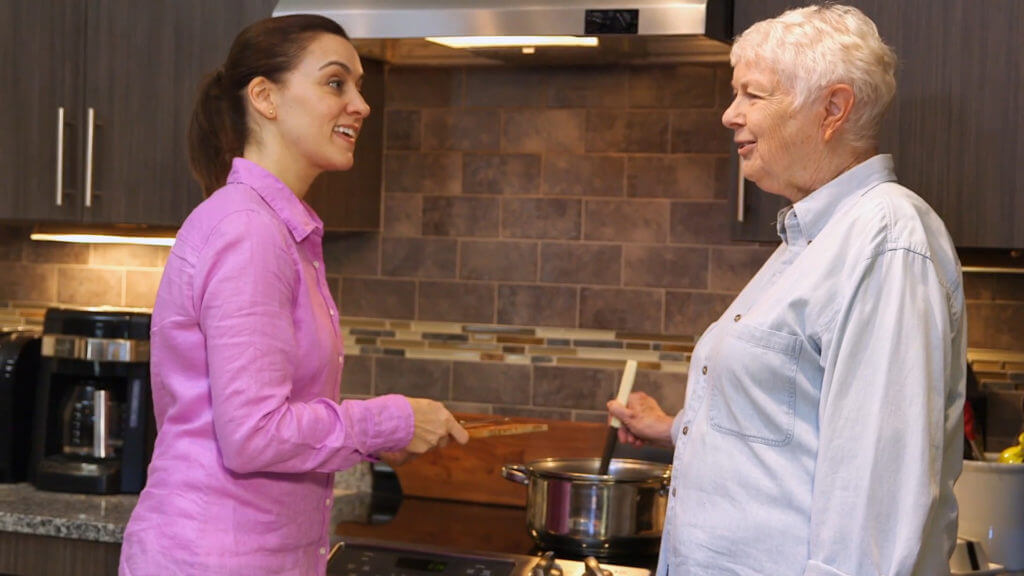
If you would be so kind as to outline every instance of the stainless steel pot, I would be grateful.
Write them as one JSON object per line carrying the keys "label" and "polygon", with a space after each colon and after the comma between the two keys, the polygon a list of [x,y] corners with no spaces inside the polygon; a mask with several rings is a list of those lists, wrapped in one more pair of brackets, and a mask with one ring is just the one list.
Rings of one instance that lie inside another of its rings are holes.
{"label": "stainless steel pot", "polygon": [[541,548],[577,554],[605,557],[623,554],[653,554],[657,552],[664,523],[671,469],[668,465],[637,460],[613,459],[607,475],[599,475],[600,458],[547,458],[524,465],[505,465],[501,474],[507,479],[527,486],[527,530]]}

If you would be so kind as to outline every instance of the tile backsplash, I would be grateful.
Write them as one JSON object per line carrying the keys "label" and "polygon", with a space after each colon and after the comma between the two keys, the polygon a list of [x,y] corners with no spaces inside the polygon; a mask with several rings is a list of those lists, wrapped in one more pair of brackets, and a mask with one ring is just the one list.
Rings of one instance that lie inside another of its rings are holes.
{"label": "tile backsplash", "polygon": [[[535,338],[552,330],[574,331],[562,348],[594,352],[585,342],[616,340],[623,346],[604,360],[620,362],[625,350],[659,353],[656,343],[690,343],[727,305],[775,247],[730,242],[728,157],[731,137],[718,121],[730,97],[728,66],[711,64],[638,68],[391,68],[386,106],[373,117],[385,122],[385,166],[381,231],[328,236],[324,247],[330,287],[339,300],[348,341],[344,388],[355,397],[394,391],[443,399],[459,409],[583,420],[601,419],[603,403],[613,391],[620,368],[574,363],[569,353],[543,361],[511,341],[471,358],[434,358],[394,352],[417,347],[379,342],[396,337],[364,334],[427,322],[462,334],[464,326],[521,327]],[[0,226],[0,302],[22,306],[77,305],[151,306],[168,252],[166,248],[61,244],[29,241],[27,227]],[[965,278],[971,348],[1024,351],[1024,275],[967,274]],[[680,405],[685,375],[658,364],[642,368],[639,384],[671,406]]]}
{"label": "tile backsplash", "polygon": [[691,65],[674,67],[535,69],[499,68],[392,68],[388,77],[382,233],[339,236],[328,241],[329,267],[338,273],[343,315],[355,317],[615,330],[688,335],[699,333],[720,311],[769,254],[773,247],[730,243],[727,201],[730,136],[718,120],[730,97],[728,66]]}

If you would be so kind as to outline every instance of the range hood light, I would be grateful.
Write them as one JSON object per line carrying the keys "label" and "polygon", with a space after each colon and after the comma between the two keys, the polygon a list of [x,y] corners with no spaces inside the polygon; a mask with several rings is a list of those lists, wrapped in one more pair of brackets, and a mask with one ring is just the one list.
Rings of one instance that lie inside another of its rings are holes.
{"label": "range hood light", "polygon": [[561,36],[467,36],[453,37],[427,37],[425,40],[438,44],[457,49],[489,48],[516,47],[557,46],[584,47],[598,47],[599,39],[595,37]]}

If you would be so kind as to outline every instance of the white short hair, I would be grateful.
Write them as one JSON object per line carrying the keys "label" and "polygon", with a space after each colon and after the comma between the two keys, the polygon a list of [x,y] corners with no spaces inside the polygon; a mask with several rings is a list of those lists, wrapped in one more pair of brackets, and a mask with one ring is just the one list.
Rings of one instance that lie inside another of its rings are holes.
{"label": "white short hair", "polygon": [[759,68],[768,67],[777,74],[784,87],[794,92],[797,107],[806,104],[824,88],[839,83],[851,85],[855,96],[855,104],[848,121],[846,139],[857,146],[876,145],[881,120],[893,97],[896,89],[895,74],[897,59],[892,49],[883,42],[873,21],[856,8],[837,4],[823,4],[789,10],[774,18],[755,23],[735,39],[731,52],[732,67],[742,63]]}

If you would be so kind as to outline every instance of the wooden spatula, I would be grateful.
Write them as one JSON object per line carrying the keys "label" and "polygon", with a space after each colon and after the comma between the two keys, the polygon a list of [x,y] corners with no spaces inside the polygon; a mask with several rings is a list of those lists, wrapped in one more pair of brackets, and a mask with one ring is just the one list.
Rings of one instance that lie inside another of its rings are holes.
{"label": "wooden spatula", "polygon": [[[617,438],[618,430],[621,425],[621,421],[617,418],[613,417],[610,422],[603,451],[598,473],[605,476],[608,472],[612,455],[617,442]],[[628,397],[631,392],[635,378],[638,363],[634,360],[627,360],[620,384],[617,396],[617,400],[624,405],[628,402]]]}

